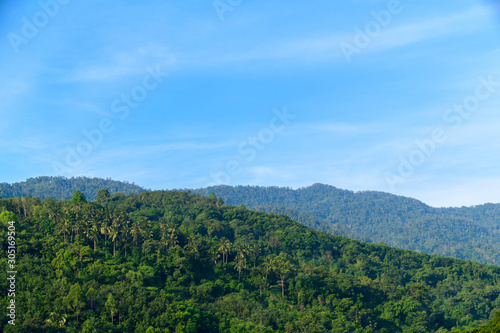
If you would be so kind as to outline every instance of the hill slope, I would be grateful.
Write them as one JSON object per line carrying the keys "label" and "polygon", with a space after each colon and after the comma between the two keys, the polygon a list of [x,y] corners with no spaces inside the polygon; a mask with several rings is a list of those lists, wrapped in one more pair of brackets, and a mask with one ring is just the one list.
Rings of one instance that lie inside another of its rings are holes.
{"label": "hill slope", "polygon": [[[8,317],[2,316],[0,327],[4,332],[357,332],[433,332],[477,327],[488,320],[493,310],[500,307],[500,268],[456,259],[434,256],[356,241],[307,228],[285,216],[265,213],[227,205],[213,195],[207,197],[180,191],[159,191],[138,194],[105,196],[94,202],[88,202],[79,194],[70,201],[41,200],[33,198],[0,200],[0,243],[7,248],[7,226],[16,229],[16,327],[7,324]],[[0,288],[8,290],[6,270],[0,270]],[[9,297],[2,297],[0,307],[6,308]],[[7,259],[1,256],[0,264],[7,268]],[[15,225],[7,222],[17,218]]]}
{"label": "hill slope", "polygon": [[472,207],[452,208],[434,208],[414,199],[378,192],[355,192],[343,190],[328,185],[316,184],[308,187],[295,190],[288,188],[248,186],[217,186],[193,190],[194,192],[205,195],[212,193],[223,198],[228,204],[237,205],[244,204],[246,207],[268,212],[280,212],[294,218],[301,214],[306,217],[302,222],[314,228],[365,241],[382,242],[395,247],[471,260],[491,264],[500,264],[500,204],[490,204]]}
{"label": "hill slope", "polygon": [[42,199],[49,198],[64,200],[71,199],[75,190],[81,191],[89,199],[94,201],[97,196],[97,192],[101,189],[106,188],[110,193],[121,192],[127,194],[144,192],[146,189],[132,183],[116,181],[108,179],[81,177],[68,178],[62,177],[45,177],[30,178],[25,181],[11,184],[5,183],[0,183],[0,197],[9,198],[27,196],[37,197]]}

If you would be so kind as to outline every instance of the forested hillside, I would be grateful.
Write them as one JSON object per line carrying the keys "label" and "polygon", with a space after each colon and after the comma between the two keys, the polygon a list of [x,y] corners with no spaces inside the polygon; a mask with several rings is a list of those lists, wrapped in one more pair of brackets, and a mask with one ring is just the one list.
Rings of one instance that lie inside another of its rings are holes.
{"label": "forested hillside", "polygon": [[[270,214],[224,204],[220,198],[177,191],[160,191],[126,195],[101,190],[96,201],[87,201],[81,192],[75,192],[72,200],[58,201],[52,199],[22,198],[0,200],[1,243],[7,249],[7,230],[15,228],[16,268],[16,327],[7,323],[8,317],[2,316],[0,328],[3,332],[368,332],[444,332],[455,329],[473,329],[487,323],[500,306],[500,267],[392,248],[385,245],[369,244],[313,230],[283,215]],[[5,268],[0,273],[0,289],[8,290]],[[0,305],[5,310],[10,298],[3,294]],[[7,267],[7,257],[1,256],[1,267]]]}
{"label": "forested hillside", "polygon": [[206,195],[213,193],[223,198],[228,204],[239,205],[243,204],[247,207],[267,212],[277,212],[285,214],[311,227],[364,241],[383,242],[391,246],[458,258],[467,259],[489,264],[500,264],[500,204],[494,204],[457,208],[434,208],[414,199],[378,192],[355,192],[339,189],[329,185],[316,184],[312,186],[295,190],[289,188],[249,186],[217,186],[193,190],[194,192]]}
{"label": "forested hillside", "polygon": [[5,183],[0,183],[0,197],[5,198],[10,198],[28,196],[36,197],[44,199],[49,198],[64,200],[71,199],[75,190],[81,191],[88,199],[93,200],[97,198],[97,193],[100,189],[107,188],[111,193],[120,192],[127,194],[135,193],[136,194],[146,191],[144,188],[132,183],[116,181],[109,179],[82,177],[65,178],[65,177],[45,177],[30,178],[25,181],[11,184]]}

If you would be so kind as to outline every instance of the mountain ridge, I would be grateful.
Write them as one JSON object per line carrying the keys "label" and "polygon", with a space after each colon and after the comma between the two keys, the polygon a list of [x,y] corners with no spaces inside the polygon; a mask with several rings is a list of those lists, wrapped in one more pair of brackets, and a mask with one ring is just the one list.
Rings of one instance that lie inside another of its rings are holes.
{"label": "mountain ridge", "polygon": [[[309,186],[296,189],[290,187],[268,186],[235,186],[221,185],[200,189],[190,189],[194,192],[208,196],[212,192],[223,198],[226,203],[238,206],[242,204],[249,208],[276,214],[283,214],[309,227],[357,240],[374,243],[383,243],[400,248],[433,254],[477,261],[482,263],[500,265],[500,246],[496,240],[500,233],[500,204],[486,203],[481,205],[443,208],[432,207],[417,199],[378,191],[351,191],[320,183],[316,183]],[[68,178],[62,177],[39,177],[28,179],[24,182],[9,184],[0,182],[0,196],[4,198],[27,196],[68,200],[75,190],[80,190],[88,200],[95,200],[100,189],[105,188],[112,194],[118,192],[139,194],[147,190],[144,187],[131,183],[99,178],[79,177]]]}
{"label": "mountain ridge", "polygon": [[[234,205],[244,205],[249,208],[270,212],[281,212],[293,218],[301,214],[307,214],[311,221],[301,222],[317,229],[364,241],[381,242],[401,248],[463,259],[468,259],[490,264],[500,264],[500,246],[496,240],[500,231],[500,204],[489,203],[468,207],[435,208],[416,199],[378,191],[352,191],[340,189],[333,186],[318,183],[310,186],[296,189],[282,187],[232,186],[222,185],[192,190],[196,193],[207,195],[212,193],[223,198],[226,203]],[[346,234],[346,227],[351,234]]]}
{"label": "mountain ridge", "polygon": [[138,185],[124,181],[117,181],[109,178],[87,177],[83,176],[68,178],[60,176],[53,177],[51,176],[41,176],[34,178],[29,178],[25,181],[10,183],[0,183],[0,197],[6,198],[31,196],[43,199],[48,198],[66,200],[71,198],[75,190],[81,191],[88,200],[95,200],[97,197],[97,193],[100,189],[107,188],[111,193],[122,192],[126,194],[145,192],[147,189]]}

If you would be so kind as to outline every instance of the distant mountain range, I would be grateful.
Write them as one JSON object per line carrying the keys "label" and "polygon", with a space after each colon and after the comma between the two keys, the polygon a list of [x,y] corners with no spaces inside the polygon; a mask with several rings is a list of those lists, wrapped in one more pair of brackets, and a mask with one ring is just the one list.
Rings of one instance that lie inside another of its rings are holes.
{"label": "distant mountain range", "polygon": [[[196,193],[208,196],[212,193],[221,198],[228,204],[237,206],[244,205],[248,208],[278,214],[283,214],[309,227],[358,240],[377,243],[383,243],[395,247],[462,259],[468,259],[483,263],[500,265],[500,204],[486,204],[472,207],[452,208],[433,208],[415,199],[379,192],[355,192],[336,188],[328,185],[316,184],[308,187],[296,189],[277,187],[243,186],[229,186],[223,185],[191,190]],[[95,200],[100,189],[106,188],[111,193],[137,194],[148,190],[144,187],[131,183],[99,178],[78,177],[74,178],[56,177],[38,177],[14,184],[0,183],[0,196],[4,198],[27,196],[58,199],[70,199],[76,189],[82,192],[88,200]]]}
{"label": "distant mountain range", "polygon": [[132,183],[117,181],[109,179],[81,177],[68,178],[62,177],[45,177],[30,178],[25,181],[11,184],[5,183],[0,183],[0,197],[6,198],[32,196],[33,197],[38,197],[42,199],[49,198],[64,200],[71,199],[75,190],[81,191],[89,201],[97,199],[97,192],[101,189],[105,188],[111,193],[121,192],[128,194],[145,192],[147,189]]}
{"label": "distant mountain range", "polygon": [[193,192],[205,195],[213,193],[231,205],[244,205],[249,208],[272,213],[281,213],[313,228],[360,240],[381,243],[400,248],[476,261],[489,264],[500,265],[500,204],[487,204],[478,206],[457,208],[433,208],[415,199],[375,191],[355,192],[336,188],[328,185],[316,184],[296,190],[290,188],[250,186],[227,186],[223,185],[193,190]]}
{"label": "distant mountain range", "polygon": [[[283,215],[270,214],[224,204],[221,198],[180,191],[156,191],[126,195],[121,194],[109,195],[103,190],[96,201],[89,201],[77,194],[70,200],[42,200],[32,197],[0,199],[0,237],[3,248],[10,250],[2,259],[5,269],[0,270],[2,289],[8,291],[0,299],[0,307],[9,312],[0,321],[0,332],[201,332],[208,333],[251,332],[272,333],[295,332],[410,333],[431,332],[500,333],[500,267],[394,248],[380,244],[370,244],[314,230]],[[325,186],[317,186],[317,192]]]}

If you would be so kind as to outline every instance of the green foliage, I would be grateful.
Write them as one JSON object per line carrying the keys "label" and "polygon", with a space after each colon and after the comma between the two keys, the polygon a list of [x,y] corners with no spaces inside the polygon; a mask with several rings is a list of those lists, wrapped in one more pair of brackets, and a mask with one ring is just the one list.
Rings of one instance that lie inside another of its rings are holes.
{"label": "green foliage", "polygon": [[[475,329],[485,333],[483,325],[498,326],[498,315],[489,325],[490,314],[500,307],[500,268],[462,260],[428,255],[377,244],[369,244],[311,229],[283,215],[272,214],[226,205],[218,198],[178,191],[158,191],[136,194],[103,196],[96,201],[19,198],[0,199],[1,210],[13,212],[16,219],[17,272],[16,289],[16,327],[9,325],[5,316],[0,322],[0,331],[9,332],[428,332]],[[0,269],[0,288],[7,290],[6,272]],[[0,240],[6,249],[7,231],[3,228]],[[8,298],[2,297],[0,306],[6,309]],[[6,257],[0,259],[6,267]]]}
{"label": "green foliage", "polygon": [[479,206],[456,208],[436,208],[430,207],[417,200],[380,192],[355,192],[338,189],[332,186],[317,184],[308,187],[295,190],[288,188],[277,187],[237,186],[233,187],[223,185],[193,190],[193,192],[205,195],[212,193],[223,198],[226,203],[237,206],[241,205],[269,213],[284,214],[299,222],[312,228],[363,241],[388,244],[395,247],[433,254],[477,261],[482,263],[500,265],[500,243],[497,238],[500,231],[500,204],[487,204]]}
{"label": "green foliage", "polygon": [[100,189],[97,194],[97,199],[95,200],[101,201],[105,199],[106,199],[110,198],[111,194],[110,193],[107,189]]}
{"label": "green foliage", "polygon": [[0,213],[0,222],[5,226],[7,226],[7,223],[10,222],[15,221],[17,220],[16,215],[12,212],[5,210]]}
{"label": "green foliage", "polygon": [[72,203],[75,204],[83,204],[87,202],[87,201],[83,193],[77,190],[75,190],[73,195],[72,198]]}
{"label": "green foliage", "polygon": [[496,333],[500,332],[500,311],[497,311],[494,315],[492,320],[489,324],[484,326],[484,327],[474,329],[466,331],[466,333]]}
{"label": "green foliage", "polygon": [[62,200],[70,200],[75,190],[81,191],[88,200],[95,200],[98,195],[98,191],[102,189],[107,189],[111,193],[122,192],[126,194],[138,194],[147,190],[132,183],[116,181],[108,179],[81,177],[66,178],[64,177],[48,177],[44,177],[30,178],[23,182],[10,184],[6,183],[0,183],[0,198],[28,197],[29,196],[43,199],[50,198]]}

